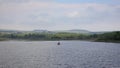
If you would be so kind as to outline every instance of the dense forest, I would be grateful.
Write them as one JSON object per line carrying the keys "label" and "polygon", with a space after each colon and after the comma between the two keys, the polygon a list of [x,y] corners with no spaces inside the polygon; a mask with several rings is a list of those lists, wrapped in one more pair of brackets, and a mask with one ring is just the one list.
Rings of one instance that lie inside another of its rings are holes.
{"label": "dense forest", "polygon": [[120,31],[117,31],[113,32],[109,32],[101,34],[87,34],[73,33],[62,32],[54,33],[0,33],[0,38],[1,42],[3,40],[85,40],[96,41],[111,42],[120,42]]}

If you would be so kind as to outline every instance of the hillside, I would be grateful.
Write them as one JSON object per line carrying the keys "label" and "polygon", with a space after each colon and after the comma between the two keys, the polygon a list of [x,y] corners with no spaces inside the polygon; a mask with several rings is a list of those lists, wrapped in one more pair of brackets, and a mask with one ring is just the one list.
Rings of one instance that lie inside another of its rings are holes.
{"label": "hillside", "polygon": [[56,32],[61,32],[74,33],[80,33],[85,34],[88,33],[86,34],[91,33],[91,32],[87,30],[75,29],[71,29],[73,30],[65,30],[53,31]]}
{"label": "hillside", "polygon": [[98,33],[92,34],[88,31],[76,30],[62,31],[57,32],[53,31],[55,32],[49,31],[44,30],[46,31],[40,31],[36,30],[38,31],[1,31],[0,34],[0,41],[7,40],[86,40],[95,41],[110,42],[120,42],[120,31],[108,32],[100,34],[101,33],[97,34]]}

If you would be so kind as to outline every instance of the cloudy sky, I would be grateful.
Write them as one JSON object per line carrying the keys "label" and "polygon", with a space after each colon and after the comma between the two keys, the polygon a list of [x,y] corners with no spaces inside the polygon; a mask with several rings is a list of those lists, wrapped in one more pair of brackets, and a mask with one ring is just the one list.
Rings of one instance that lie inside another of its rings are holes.
{"label": "cloudy sky", "polygon": [[5,29],[22,30],[31,30],[38,29],[55,30],[61,30],[78,29],[84,29],[92,31],[111,31],[120,30],[120,0],[0,0],[0,29]]}

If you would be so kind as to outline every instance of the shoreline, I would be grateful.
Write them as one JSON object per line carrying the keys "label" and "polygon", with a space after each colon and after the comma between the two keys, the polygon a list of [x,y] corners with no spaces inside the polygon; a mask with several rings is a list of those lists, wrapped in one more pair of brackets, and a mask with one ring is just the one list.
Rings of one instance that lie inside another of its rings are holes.
{"label": "shoreline", "polygon": [[98,42],[111,43],[120,43],[120,41],[106,41],[102,40],[98,41],[94,40],[31,40],[19,39],[20,40],[16,39],[7,39],[3,40],[0,40],[0,42],[5,41],[83,41],[94,42]]}

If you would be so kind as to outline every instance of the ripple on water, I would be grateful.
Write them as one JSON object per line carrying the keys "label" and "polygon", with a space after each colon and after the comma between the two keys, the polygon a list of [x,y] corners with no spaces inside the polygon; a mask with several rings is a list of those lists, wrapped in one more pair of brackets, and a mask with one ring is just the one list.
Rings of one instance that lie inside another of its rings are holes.
{"label": "ripple on water", "polygon": [[14,42],[0,42],[0,68],[120,68],[120,48],[119,44],[95,42],[77,41],[62,41],[62,45],[61,46],[57,46],[56,43],[57,43],[56,41],[34,42],[22,42],[16,41],[18,42],[12,41]]}

